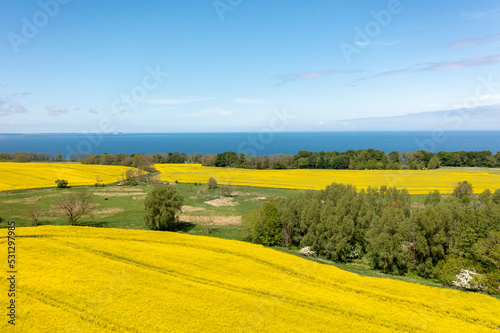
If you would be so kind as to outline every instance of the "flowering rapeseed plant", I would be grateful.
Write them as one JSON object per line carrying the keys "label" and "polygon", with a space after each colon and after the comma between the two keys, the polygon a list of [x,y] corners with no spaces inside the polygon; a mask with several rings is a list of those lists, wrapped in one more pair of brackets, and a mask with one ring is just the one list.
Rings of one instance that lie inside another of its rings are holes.
{"label": "flowering rapeseed plant", "polygon": [[60,163],[24,163],[0,162],[0,191],[4,191],[39,188],[50,187],[56,187],[55,181],[59,179],[68,181],[68,186],[95,185],[97,176],[101,184],[116,182],[127,170],[132,168],[121,166],[89,165],[82,164]]}
{"label": "flowering rapeseed plant", "polygon": [[439,190],[441,194],[452,193],[457,183],[466,180],[474,185],[474,193],[479,193],[487,189],[494,190],[500,187],[500,174],[489,173],[482,171],[457,169],[419,170],[334,170],[312,169],[262,170],[234,168],[205,167],[198,164],[156,164],[155,168],[162,172],[162,181],[172,181],[176,180],[187,183],[201,182],[206,183],[209,178],[214,177],[220,184],[226,184],[230,182],[234,185],[280,188],[321,190],[334,182],[354,185],[359,189],[365,189],[370,186],[377,187],[385,185],[389,187],[406,188],[410,194],[426,194],[434,190]]}
{"label": "flowering rapeseed plant", "polygon": [[[258,245],[243,242],[165,232],[79,227],[42,226],[35,228],[17,228],[17,313],[15,332],[254,332],[336,332],[455,331],[468,332],[497,331],[500,326],[500,301],[489,296],[455,290],[430,287],[387,279],[365,277]],[[0,331],[9,333],[13,329],[4,317],[0,323]],[[6,231],[0,238],[0,248],[7,248]],[[8,304],[7,293],[1,292],[0,304]],[[8,290],[7,279],[2,279],[0,283],[1,290]]]}

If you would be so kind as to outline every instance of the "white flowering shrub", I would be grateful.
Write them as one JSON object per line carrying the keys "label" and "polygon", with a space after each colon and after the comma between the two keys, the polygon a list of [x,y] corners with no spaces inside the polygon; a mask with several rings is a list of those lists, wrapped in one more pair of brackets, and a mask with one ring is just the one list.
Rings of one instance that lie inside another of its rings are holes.
{"label": "white flowering shrub", "polygon": [[356,246],[351,246],[351,251],[349,255],[348,254],[348,258],[355,259],[359,257],[361,253],[361,247],[358,245],[354,245]]}
{"label": "white flowering shrub", "polygon": [[317,253],[315,251],[311,250],[309,246],[307,246],[298,251],[300,252],[298,253],[300,253],[307,256],[313,256]]}
{"label": "white flowering shrub", "polygon": [[457,274],[455,280],[451,282],[457,287],[464,289],[471,290],[479,290],[484,289],[484,285],[482,277],[482,274],[479,274],[474,270],[461,269],[461,273]]}

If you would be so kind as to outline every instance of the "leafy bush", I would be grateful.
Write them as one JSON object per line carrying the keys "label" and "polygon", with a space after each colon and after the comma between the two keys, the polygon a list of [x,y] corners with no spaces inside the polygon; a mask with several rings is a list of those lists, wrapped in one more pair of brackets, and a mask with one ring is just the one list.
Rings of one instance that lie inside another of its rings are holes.
{"label": "leafy bush", "polygon": [[483,276],[485,280],[484,285],[485,283],[485,289],[488,293],[495,294],[500,294],[500,270],[493,270],[483,274]]}
{"label": "leafy bush", "polygon": [[208,188],[211,189],[215,189],[217,186],[217,182],[215,178],[211,177],[210,177],[207,183]]}
{"label": "leafy bush", "polygon": [[228,185],[223,185],[220,187],[220,191],[221,195],[228,197],[232,197],[234,194],[235,187],[230,183],[226,184]]}
{"label": "leafy bush", "polygon": [[444,260],[440,261],[435,268],[435,273],[438,279],[445,284],[450,286],[454,285],[453,281],[456,281],[457,275],[461,273],[461,271],[465,270],[477,272],[477,271],[481,270],[481,266],[471,260],[466,259],[461,257],[449,256]]}
{"label": "leafy bush", "polygon": [[59,179],[54,182],[56,183],[58,188],[67,188],[68,186],[68,181],[63,179]]}

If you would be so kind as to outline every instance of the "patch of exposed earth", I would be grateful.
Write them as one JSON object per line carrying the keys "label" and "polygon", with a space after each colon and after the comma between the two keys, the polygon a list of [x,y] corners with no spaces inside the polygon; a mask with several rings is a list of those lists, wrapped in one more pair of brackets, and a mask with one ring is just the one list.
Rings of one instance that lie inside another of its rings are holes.
{"label": "patch of exposed earth", "polygon": [[136,192],[94,192],[93,194],[98,196],[109,197],[114,197],[133,196],[143,196],[147,195],[142,191],[143,192],[137,192],[137,189]]}
{"label": "patch of exposed earth", "polygon": [[181,207],[181,211],[184,213],[192,212],[203,211],[206,209],[201,207],[195,207],[186,205]]}
{"label": "patch of exposed earth", "polygon": [[180,221],[193,223],[200,224],[204,224],[209,223],[209,225],[241,225],[242,220],[242,216],[198,216],[180,215]]}
{"label": "patch of exposed earth", "polygon": [[215,207],[231,206],[235,206],[238,204],[234,202],[233,201],[233,197],[220,197],[220,198],[204,202],[204,203]]}

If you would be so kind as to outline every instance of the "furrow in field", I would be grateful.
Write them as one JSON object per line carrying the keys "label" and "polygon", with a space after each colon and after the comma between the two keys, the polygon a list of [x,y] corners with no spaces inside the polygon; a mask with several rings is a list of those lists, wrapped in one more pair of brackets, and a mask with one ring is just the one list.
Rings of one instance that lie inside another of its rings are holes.
{"label": "furrow in field", "polygon": [[30,297],[55,308],[63,309],[63,311],[68,312],[86,322],[88,322],[95,326],[96,330],[100,330],[104,329],[108,331],[116,331],[116,329],[125,332],[141,332],[136,329],[122,325],[111,318],[96,314],[91,312],[91,309],[85,307],[86,304],[79,304],[77,305],[52,296],[39,290],[31,290],[28,288],[24,287],[20,292]]}
{"label": "furrow in field", "polygon": [[[214,280],[210,280],[199,275],[191,275],[172,269],[167,269],[138,261],[130,258],[122,257],[112,253],[81,246],[66,242],[60,241],[61,243],[78,250],[82,250],[97,256],[105,258],[110,260],[127,264],[137,268],[165,275],[184,281],[189,281],[198,285],[212,287],[250,296],[262,298],[267,300],[272,299],[279,302],[286,303],[291,306],[296,306],[322,312],[326,315],[332,313],[336,313],[349,316],[361,320],[376,320],[374,316],[360,314],[355,311],[351,311],[340,304],[333,302],[329,304],[321,304],[308,301],[305,299],[300,299],[288,296],[282,293],[273,293],[268,291],[255,289],[226,283],[222,283]],[[393,327],[379,321],[375,325],[388,328]],[[401,330],[410,330],[412,326],[403,326]],[[343,293],[350,294],[349,291]],[[202,271],[201,274],[207,273]]]}
{"label": "furrow in field", "polygon": [[[226,290],[233,292],[272,299],[292,305],[307,308],[326,313],[342,313],[363,320],[376,320],[376,314],[370,315],[366,312],[362,314],[358,313],[353,306],[350,310],[349,302],[337,304],[333,302],[325,302],[325,300],[320,298],[313,301],[306,301],[308,295],[304,293],[302,298],[290,297],[281,292],[275,293],[266,290],[225,283],[221,283],[217,281],[202,277],[201,275],[207,275],[206,271],[200,271],[182,272],[172,269],[165,270],[161,267],[124,257],[113,253],[103,251],[64,242],[69,246],[117,261],[123,262],[138,267],[198,284]],[[405,299],[391,295],[369,291],[361,289],[351,288],[340,283],[328,282],[304,276],[300,285],[307,285],[308,288],[316,288],[324,290],[327,292],[335,290],[334,295],[339,298],[350,298],[362,300],[368,304],[374,302],[390,303],[391,307],[401,308],[403,307],[415,309],[418,308],[421,313],[432,313],[439,316],[453,316],[459,322],[465,322],[473,324],[479,323],[477,319],[471,318],[466,314],[459,312],[452,312],[442,313],[437,309],[416,300]],[[481,322],[482,325],[492,328],[498,327],[498,323],[490,322]],[[279,269],[279,266],[274,265],[267,263],[271,269]],[[404,330],[408,330],[413,327],[402,325]],[[383,323],[378,322],[377,324],[386,327]],[[295,293],[301,295],[300,291],[296,290]],[[291,272],[286,269],[287,276]]]}

